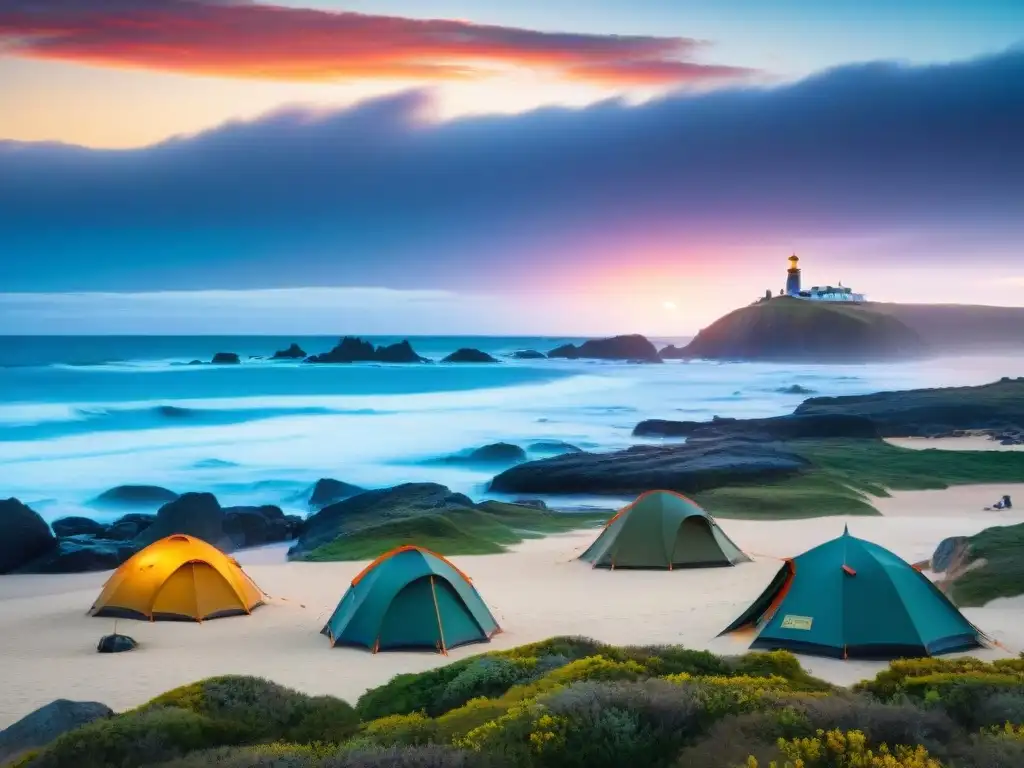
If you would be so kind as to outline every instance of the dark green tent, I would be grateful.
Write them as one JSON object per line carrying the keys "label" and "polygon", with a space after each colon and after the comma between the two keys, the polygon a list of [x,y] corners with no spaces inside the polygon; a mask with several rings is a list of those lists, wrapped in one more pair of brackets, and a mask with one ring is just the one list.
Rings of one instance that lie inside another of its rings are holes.
{"label": "dark green tent", "polygon": [[679,494],[667,491],[651,491],[643,494],[613,517],[598,537],[579,559],[592,563],[593,567],[622,568],[685,568],[727,566],[750,560],[721,530],[711,516],[694,502]]}
{"label": "dark green tent", "polygon": [[925,575],[885,548],[850,535],[845,529],[843,535],[787,561],[762,595],[722,634],[747,629],[758,633],[750,648],[789,650],[795,652],[844,658],[893,659],[903,657],[921,657],[981,647],[984,637]]}
{"label": "dark green tent", "polygon": [[473,642],[486,642],[500,629],[468,577],[442,556],[416,546],[402,546],[380,556],[356,577],[321,632],[330,638],[332,645],[351,645],[368,647],[371,651],[427,648],[445,653],[448,649]]}

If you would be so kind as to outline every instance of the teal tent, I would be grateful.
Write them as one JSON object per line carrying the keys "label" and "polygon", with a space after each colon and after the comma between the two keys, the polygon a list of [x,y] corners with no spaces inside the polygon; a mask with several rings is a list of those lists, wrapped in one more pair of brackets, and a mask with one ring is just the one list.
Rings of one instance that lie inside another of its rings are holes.
{"label": "teal tent", "polygon": [[449,649],[469,643],[489,641],[500,629],[468,577],[442,556],[416,546],[402,546],[381,555],[354,579],[321,633],[328,636],[332,645],[350,645],[368,647],[371,651],[427,648],[444,653]]}
{"label": "teal tent", "polygon": [[789,650],[793,652],[836,657],[886,659],[929,656],[981,647],[985,638],[926,576],[884,547],[852,536],[845,529],[843,535],[787,561],[765,591],[723,634],[751,629],[757,633],[751,648]]}
{"label": "teal tent", "polygon": [[729,566],[750,560],[718,526],[712,517],[696,503],[678,493],[658,490],[644,493],[616,514],[593,543],[579,558],[598,568],[660,568],[665,569]]}

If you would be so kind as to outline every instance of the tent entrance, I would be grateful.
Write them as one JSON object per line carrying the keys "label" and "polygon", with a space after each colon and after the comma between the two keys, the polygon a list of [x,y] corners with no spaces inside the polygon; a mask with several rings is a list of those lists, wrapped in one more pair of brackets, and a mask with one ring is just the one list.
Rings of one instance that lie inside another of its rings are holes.
{"label": "tent entrance", "polygon": [[673,551],[671,555],[670,566],[674,568],[695,568],[719,566],[732,566],[731,562],[722,550],[714,536],[711,525],[704,517],[692,516],[683,520],[679,526],[676,534]]}
{"label": "tent entrance", "polygon": [[795,567],[792,561],[787,560],[760,597],[735,621],[719,634],[722,635],[745,629],[759,629],[766,621],[770,620],[784,599],[790,588],[795,571]]}
{"label": "tent entrance", "polygon": [[427,574],[412,581],[398,592],[384,616],[376,644],[376,650],[404,650],[417,649],[443,651],[473,642],[484,642],[489,638],[467,608],[459,595],[445,578]]}

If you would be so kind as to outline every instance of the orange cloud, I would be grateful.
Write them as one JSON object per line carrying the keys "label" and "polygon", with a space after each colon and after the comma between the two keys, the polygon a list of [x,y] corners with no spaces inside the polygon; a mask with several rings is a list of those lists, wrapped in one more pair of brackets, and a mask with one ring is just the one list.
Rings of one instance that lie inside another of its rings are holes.
{"label": "orange cloud", "polygon": [[114,67],[151,69],[192,74],[312,82],[362,79],[445,80],[489,77],[497,70],[522,67],[548,70],[570,79],[614,86],[675,85],[746,77],[751,70],[697,63],[687,60],[702,43],[688,38],[555,33],[448,20],[419,20],[239,2],[189,0],[6,0],[0,6],[0,50],[10,55]]}

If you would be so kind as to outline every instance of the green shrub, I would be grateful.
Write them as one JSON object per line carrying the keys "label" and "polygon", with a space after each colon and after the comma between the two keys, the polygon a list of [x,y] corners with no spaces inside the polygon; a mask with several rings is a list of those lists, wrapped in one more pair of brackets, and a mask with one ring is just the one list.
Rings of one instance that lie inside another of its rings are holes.
{"label": "green shrub", "polygon": [[391,715],[366,723],[362,729],[362,736],[368,741],[381,747],[417,746],[431,743],[437,739],[437,727],[436,722],[419,712],[406,715]]}
{"label": "green shrub", "polygon": [[505,699],[498,699],[478,698],[470,701],[458,708],[444,714],[436,719],[437,733],[439,740],[444,743],[451,743],[466,736],[470,731],[498,718],[508,712],[513,704]]}
{"label": "green shrub", "polygon": [[768,652],[751,652],[731,660],[731,673],[735,675],[758,677],[770,677],[775,676],[783,678],[790,682],[793,690],[825,691],[833,690],[833,686],[808,674],[802,667],[796,656],[788,651],[780,650]]}
{"label": "green shrub", "polygon": [[748,757],[752,755],[766,765],[769,758],[777,754],[776,742],[780,739],[802,738],[814,735],[815,730],[804,716],[791,706],[784,706],[774,710],[729,715],[714,723],[703,737],[681,751],[675,765],[679,768],[734,768],[745,764]]}
{"label": "green shrub", "polygon": [[385,684],[369,690],[362,695],[357,702],[356,709],[362,720],[367,721],[394,714],[409,714],[420,710],[430,716],[441,714],[437,703],[448,685],[479,657],[474,657],[457,661],[451,664],[421,673],[397,675]]}
{"label": "green shrub", "polygon": [[854,690],[868,693],[882,700],[891,700],[900,695],[908,692],[908,687],[920,685],[919,678],[932,678],[938,680],[937,676],[947,675],[949,680],[968,674],[977,675],[997,675],[1007,679],[1017,677],[1024,682],[1024,658],[1004,659],[987,663],[972,657],[953,659],[928,658],[892,661],[888,668],[878,673],[874,679],[862,681],[854,686]]}
{"label": "green shrub", "polygon": [[222,768],[312,768],[321,764],[322,759],[338,754],[340,748],[336,745],[301,745],[280,743],[243,747],[224,747],[194,752],[184,757],[161,764],[159,768],[207,768],[207,766],[218,766]]}
{"label": "green shrub", "polygon": [[997,737],[989,735],[979,735],[971,739],[968,743],[955,746],[948,764],[953,768],[1019,768],[1024,765],[1024,741]]}
{"label": "green shrub", "polygon": [[531,678],[538,664],[538,659],[529,657],[515,658],[489,657],[485,656],[474,659],[453,678],[444,689],[436,705],[438,710],[444,712],[454,709],[475,698],[500,696],[515,684]]}
{"label": "green shrub", "polygon": [[249,729],[237,723],[214,719],[187,709],[166,707],[148,709],[94,722],[64,734],[43,750],[31,764],[32,768],[131,768],[160,763],[194,751],[215,746],[241,744],[252,735]]}

